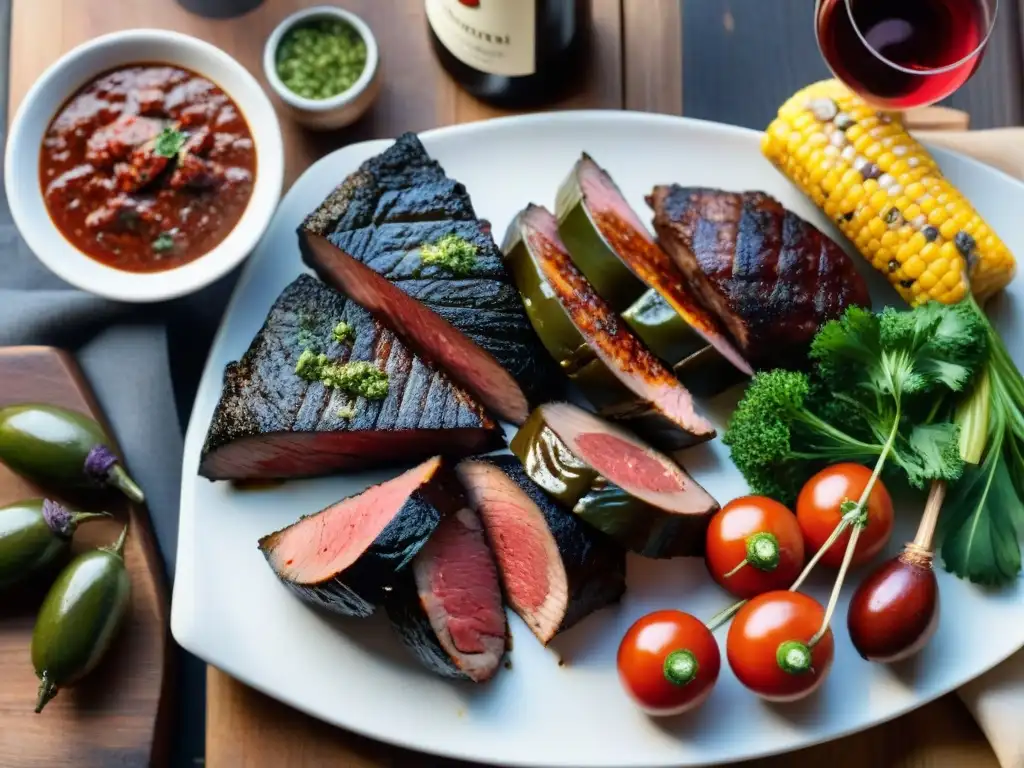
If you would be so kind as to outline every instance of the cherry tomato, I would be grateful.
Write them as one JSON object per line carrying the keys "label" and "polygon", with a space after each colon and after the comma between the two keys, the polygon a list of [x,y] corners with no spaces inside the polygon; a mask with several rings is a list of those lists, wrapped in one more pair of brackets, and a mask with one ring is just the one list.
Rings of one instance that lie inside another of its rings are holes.
{"label": "cherry tomato", "polygon": [[[840,522],[842,515],[840,507],[845,500],[858,502],[873,472],[866,467],[853,463],[840,463],[827,468],[812,477],[803,487],[797,500],[797,519],[802,530],[809,555],[817,552]],[[878,480],[869,496],[867,506],[867,524],[860,533],[851,564],[859,565],[872,558],[882,550],[892,534],[894,517],[892,500],[882,481]],[[852,528],[846,530],[824,554],[820,561],[824,565],[837,568],[841,565]]]}
{"label": "cherry tomato", "polygon": [[[804,563],[804,540],[796,517],[787,507],[765,496],[744,496],[729,502],[711,520],[706,537],[706,563],[711,575],[718,584],[737,597],[747,598],[769,591],[788,588],[798,576]],[[736,571],[741,562],[745,564]]]}
{"label": "cherry tomato", "polygon": [[727,638],[727,659],[734,673],[743,685],[763,698],[773,701],[793,701],[809,695],[823,682],[832,664],[834,653],[834,638],[830,628],[812,649],[807,646],[822,624],[825,610],[817,601],[801,592],[775,591],[754,597],[740,609],[732,621]]}
{"label": "cherry tomato", "polygon": [[662,716],[678,714],[698,706],[708,697],[718,678],[721,662],[719,647],[710,630],[694,616],[675,610],[662,610],[643,616],[630,627],[620,643],[617,660],[620,681],[629,696],[642,710],[651,715]]}

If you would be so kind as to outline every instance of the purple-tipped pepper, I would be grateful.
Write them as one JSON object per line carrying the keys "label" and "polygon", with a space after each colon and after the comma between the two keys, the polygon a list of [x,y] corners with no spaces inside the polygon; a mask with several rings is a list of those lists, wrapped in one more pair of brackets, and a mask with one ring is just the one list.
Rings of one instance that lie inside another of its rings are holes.
{"label": "purple-tipped pepper", "polygon": [[115,487],[133,502],[144,502],[144,493],[130,476],[109,446],[110,440],[100,425],[85,415],[56,406],[40,404],[19,404],[0,409],[0,460],[14,471],[41,485],[63,489],[76,489],[100,485]]}

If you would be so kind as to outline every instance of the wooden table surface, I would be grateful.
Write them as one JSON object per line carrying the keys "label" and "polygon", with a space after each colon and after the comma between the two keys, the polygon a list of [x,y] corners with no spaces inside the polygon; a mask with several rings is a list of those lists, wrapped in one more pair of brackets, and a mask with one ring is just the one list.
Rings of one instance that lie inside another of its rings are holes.
{"label": "wooden table surface", "polygon": [[[823,74],[810,30],[812,0],[692,0],[681,7],[681,0],[593,0],[594,43],[589,78],[560,108],[594,107],[680,113],[692,103],[694,115],[760,127],[783,97],[799,85]],[[368,117],[349,130],[325,135],[310,135],[284,120],[288,182],[293,181],[315,157],[350,142],[494,116],[501,113],[477,102],[457,88],[440,69],[427,45],[421,0],[347,0],[341,4],[365,16],[380,39],[385,77],[382,98]],[[84,40],[112,30],[141,26],[175,29],[207,39],[228,51],[262,79],[259,63],[265,36],[283,16],[310,3],[300,0],[267,0],[255,11],[239,19],[213,21],[188,14],[172,0],[15,0],[11,54],[10,115],[39,73],[65,51]],[[456,766],[454,762],[409,753],[327,726],[275,702],[212,668],[208,669],[206,764],[212,768],[316,768],[326,765],[360,768]],[[996,768],[995,756],[963,705],[953,694],[904,717],[861,734],[793,754],[743,764],[769,768],[868,768]],[[991,55],[975,81],[956,98],[985,126],[1021,122],[1019,13],[1015,3],[1006,3]]]}

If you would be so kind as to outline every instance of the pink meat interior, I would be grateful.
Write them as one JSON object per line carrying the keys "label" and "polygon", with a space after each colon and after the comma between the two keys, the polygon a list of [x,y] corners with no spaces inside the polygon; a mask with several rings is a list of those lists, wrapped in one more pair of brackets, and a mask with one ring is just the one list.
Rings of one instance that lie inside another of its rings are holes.
{"label": "pink meat interior", "polygon": [[269,552],[271,567],[283,578],[302,584],[318,584],[345,570],[363,553],[401,509],[411,494],[435,472],[440,460],[434,458],[390,481],[372,487],[357,496],[347,498],[316,514],[301,520],[269,538],[265,547]]}
{"label": "pink meat interior", "polygon": [[343,252],[323,237],[306,233],[307,240],[320,266],[328,273],[333,284],[376,316],[385,318],[388,326],[399,330],[401,334],[421,356],[438,364],[466,389],[480,399],[486,407],[515,424],[522,424],[528,414],[528,405],[525,396],[510,374],[489,354],[435,313],[383,277]]}
{"label": "pink meat interior", "polygon": [[417,556],[413,566],[418,590],[432,628],[441,644],[460,668],[473,679],[484,679],[492,674],[504,652],[506,637],[506,623],[496,565],[483,533],[479,517],[468,508],[445,518]]}
{"label": "pink meat interior", "polygon": [[557,631],[565,615],[568,603],[567,576],[559,551],[542,513],[528,496],[499,468],[486,462],[464,461],[458,467],[458,474],[473,506],[479,514],[496,557],[501,578],[511,606],[543,642],[547,642]]}
{"label": "pink meat interior", "polygon": [[663,509],[686,513],[700,512],[716,504],[714,499],[685,473],[680,466],[663,454],[648,446],[622,428],[576,406],[566,403],[549,403],[541,407],[547,423],[559,438],[582,460],[607,479],[634,495]]}
{"label": "pink meat interior", "polygon": [[491,431],[481,428],[453,428],[448,429],[373,430],[330,432],[281,432],[242,438],[215,449],[202,462],[201,475],[215,480],[282,479],[321,475],[336,471],[351,471],[385,461],[420,461],[437,453],[441,445],[449,455],[468,455],[491,449],[495,437]]}

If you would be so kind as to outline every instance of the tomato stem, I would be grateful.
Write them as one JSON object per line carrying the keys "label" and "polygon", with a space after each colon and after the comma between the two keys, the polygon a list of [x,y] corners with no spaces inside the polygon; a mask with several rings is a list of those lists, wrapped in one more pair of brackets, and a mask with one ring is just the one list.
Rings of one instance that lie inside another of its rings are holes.
{"label": "tomato stem", "polygon": [[749,560],[744,559],[734,568],[728,572],[723,575],[723,578],[728,579],[734,575],[747,565],[749,564]]}
{"label": "tomato stem", "polygon": [[898,401],[892,426],[888,439],[884,445],[870,477],[857,503],[844,517],[856,515],[854,527],[846,546],[844,557],[832,589],[821,626],[808,643],[812,647],[817,644],[827,632],[840,592],[853,557],[858,539],[865,524],[865,508],[879,478],[884,465],[893,446],[897,435],[901,416],[901,411]]}
{"label": "tomato stem", "polygon": [[860,510],[856,509],[843,516],[829,537],[819,549],[805,567],[801,573],[789,588],[789,591],[797,591],[827,551],[850,525],[855,522],[860,515]]}
{"label": "tomato stem", "polygon": [[812,654],[810,645],[796,640],[790,640],[780,644],[777,650],[776,659],[779,666],[783,671],[789,674],[803,674],[812,670]]}
{"label": "tomato stem", "polygon": [[726,622],[746,604],[748,600],[744,599],[729,606],[712,617],[706,624],[709,630],[713,632]]}
{"label": "tomato stem", "polygon": [[746,542],[746,558],[748,563],[756,569],[766,572],[771,572],[778,566],[781,554],[778,540],[774,534],[765,531],[751,535]]}
{"label": "tomato stem", "polygon": [[670,683],[677,686],[685,686],[696,678],[699,668],[699,664],[695,656],[689,649],[674,650],[666,656],[663,666],[663,673],[666,680]]}

